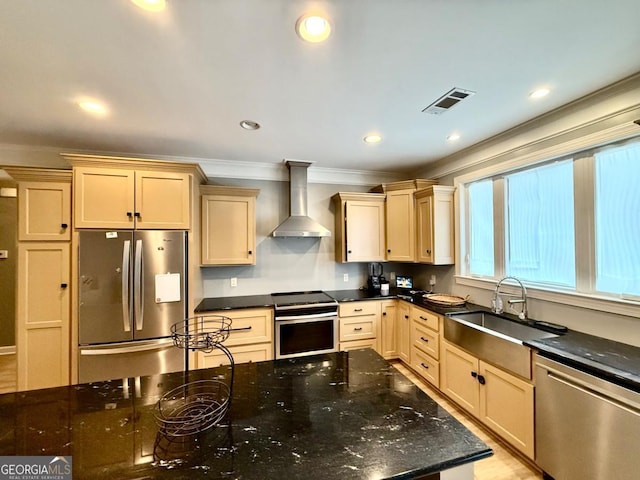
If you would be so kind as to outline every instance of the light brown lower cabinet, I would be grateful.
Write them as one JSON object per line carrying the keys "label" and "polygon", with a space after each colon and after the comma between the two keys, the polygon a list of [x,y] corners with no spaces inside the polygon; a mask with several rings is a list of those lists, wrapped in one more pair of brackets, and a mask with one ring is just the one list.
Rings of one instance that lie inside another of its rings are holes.
{"label": "light brown lower cabinet", "polygon": [[18,252],[18,291],[16,337],[18,390],[29,390],[68,385],[70,380],[70,291],[69,283],[70,269],[69,264],[70,244],[61,242],[31,243],[19,243]]}
{"label": "light brown lower cabinet", "polygon": [[397,334],[396,329],[398,310],[398,300],[386,300],[382,302],[379,342],[380,346],[380,354],[386,359],[397,358]]}
{"label": "light brown lower cabinet", "polygon": [[490,428],[509,443],[530,458],[534,459],[534,388],[532,384],[503,370],[481,360],[452,344],[442,341],[440,389],[450,398]]}
{"label": "light brown lower cabinet", "polygon": [[361,348],[371,348],[379,352],[378,332],[380,323],[381,313],[381,302],[376,300],[356,302],[344,302],[339,305],[339,349],[344,351]]}
{"label": "light brown lower cabinet", "polygon": [[[229,317],[231,321],[231,328],[229,336],[223,343],[230,351],[235,363],[254,362],[273,359],[274,355],[273,336],[273,308],[250,308],[244,309],[202,312],[197,315],[202,316],[212,315]],[[228,359],[220,349],[214,349],[210,352],[197,352],[196,368],[209,368],[228,363]]]}
{"label": "light brown lower cabinet", "polygon": [[398,357],[408,365],[411,365],[411,328],[410,305],[404,302],[399,302],[397,311],[396,328],[396,345]]}

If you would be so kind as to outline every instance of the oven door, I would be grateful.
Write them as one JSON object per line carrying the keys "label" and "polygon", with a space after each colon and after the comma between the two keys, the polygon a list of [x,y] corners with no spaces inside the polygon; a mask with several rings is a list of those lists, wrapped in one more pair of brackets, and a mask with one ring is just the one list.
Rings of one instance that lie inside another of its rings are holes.
{"label": "oven door", "polygon": [[275,359],[299,357],[314,354],[338,352],[338,318],[336,314],[324,316],[312,315],[302,315],[280,319],[276,317],[275,326]]}

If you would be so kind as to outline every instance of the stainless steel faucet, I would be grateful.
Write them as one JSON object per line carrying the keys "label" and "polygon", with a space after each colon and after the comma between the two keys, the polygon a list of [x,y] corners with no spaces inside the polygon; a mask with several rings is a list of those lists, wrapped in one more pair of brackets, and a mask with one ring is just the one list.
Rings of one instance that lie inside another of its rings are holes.
{"label": "stainless steel faucet", "polygon": [[[522,282],[515,277],[507,276],[499,280],[494,291],[491,304],[492,304],[492,311],[498,314],[504,312],[504,303],[502,297],[518,297],[516,298],[508,298],[507,303],[511,311],[519,317],[523,321],[527,319],[527,298],[526,289]],[[521,290],[519,295],[507,292],[500,291],[500,288],[505,280],[513,280],[518,284]],[[522,304],[521,311],[518,312],[513,306],[515,304]]]}

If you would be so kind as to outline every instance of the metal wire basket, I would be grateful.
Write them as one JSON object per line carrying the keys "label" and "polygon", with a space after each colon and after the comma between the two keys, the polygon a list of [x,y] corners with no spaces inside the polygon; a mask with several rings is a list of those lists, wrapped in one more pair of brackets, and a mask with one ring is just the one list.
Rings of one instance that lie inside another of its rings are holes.
{"label": "metal wire basket", "polygon": [[229,317],[218,315],[201,315],[185,319],[181,322],[172,325],[171,330],[174,345],[180,348],[194,350],[202,351],[206,353],[210,352],[228,338],[232,321]]}
{"label": "metal wire basket", "polygon": [[227,412],[231,399],[231,385],[222,380],[216,379],[200,380],[187,383],[168,392],[158,401],[155,417],[160,428],[159,433],[171,437],[189,436],[201,432],[219,424]]}

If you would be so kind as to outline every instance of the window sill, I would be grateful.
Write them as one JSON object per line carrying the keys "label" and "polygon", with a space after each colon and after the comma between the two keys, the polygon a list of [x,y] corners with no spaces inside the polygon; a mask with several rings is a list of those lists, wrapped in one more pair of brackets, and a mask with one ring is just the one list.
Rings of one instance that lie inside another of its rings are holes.
{"label": "window sill", "polygon": [[[628,300],[611,298],[585,294],[576,292],[556,291],[526,285],[527,293],[527,298],[532,299],[540,300],[610,313],[634,317],[640,317],[640,303]],[[494,280],[456,275],[455,280],[456,284],[494,291],[497,282]]]}

